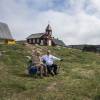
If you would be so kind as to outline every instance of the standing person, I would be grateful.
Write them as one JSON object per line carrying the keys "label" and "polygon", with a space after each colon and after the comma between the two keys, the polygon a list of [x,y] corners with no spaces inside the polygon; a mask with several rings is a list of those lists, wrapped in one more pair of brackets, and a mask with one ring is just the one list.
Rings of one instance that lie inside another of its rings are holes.
{"label": "standing person", "polygon": [[43,77],[43,64],[41,60],[40,53],[39,51],[35,50],[33,50],[32,53],[32,63],[35,67],[36,66],[37,69],[40,69],[40,76]]}
{"label": "standing person", "polygon": [[[56,60],[62,61],[61,60],[61,59],[54,56],[49,53],[51,53],[50,50],[48,50],[46,55],[43,55],[41,58],[44,63],[47,67],[48,73],[50,73],[53,77],[55,73],[56,76],[57,72],[57,65],[53,62]],[[52,73],[52,71],[53,71],[53,72]]]}

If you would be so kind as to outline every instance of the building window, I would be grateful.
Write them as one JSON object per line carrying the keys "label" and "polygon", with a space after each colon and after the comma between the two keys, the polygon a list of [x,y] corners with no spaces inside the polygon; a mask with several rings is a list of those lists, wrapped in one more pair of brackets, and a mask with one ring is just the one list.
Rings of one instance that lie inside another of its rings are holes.
{"label": "building window", "polygon": [[35,43],[35,39],[33,39],[33,43]]}
{"label": "building window", "polygon": [[37,43],[39,43],[39,39],[37,39]]}
{"label": "building window", "polygon": [[40,45],[43,45],[43,41],[42,39]]}

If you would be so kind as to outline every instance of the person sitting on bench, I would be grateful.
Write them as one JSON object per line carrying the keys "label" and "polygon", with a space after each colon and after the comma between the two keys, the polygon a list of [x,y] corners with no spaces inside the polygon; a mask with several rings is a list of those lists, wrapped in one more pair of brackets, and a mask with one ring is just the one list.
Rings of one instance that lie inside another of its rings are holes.
{"label": "person sitting on bench", "polygon": [[46,65],[48,73],[52,75],[52,76],[57,75],[57,65],[53,62],[56,60],[57,60],[61,61],[62,59],[56,57],[50,54],[51,53],[50,50],[48,50],[46,55],[43,55],[41,58],[44,64]]}
{"label": "person sitting on bench", "polygon": [[33,50],[32,53],[32,63],[37,69],[38,70],[39,68],[40,72],[40,76],[43,77],[43,66],[44,68],[42,61],[41,62],[40,52],[37,50]]}

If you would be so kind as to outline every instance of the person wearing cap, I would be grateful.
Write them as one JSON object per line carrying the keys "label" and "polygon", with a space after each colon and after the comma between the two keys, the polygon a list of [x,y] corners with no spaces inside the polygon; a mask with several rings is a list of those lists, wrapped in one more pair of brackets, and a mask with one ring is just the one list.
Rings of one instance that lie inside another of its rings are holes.
{"label": "person wearing cap", "polygon": [[57,66],[54,62],[56,61],[54,60],[59,60],[59,61],[63,60],[50,54],[51,53],[50,50],[48,50],[46,55],[43,55],[41,58],[44,64],[46,65],[48,73],[49,73],[53,76],[57,74]]}

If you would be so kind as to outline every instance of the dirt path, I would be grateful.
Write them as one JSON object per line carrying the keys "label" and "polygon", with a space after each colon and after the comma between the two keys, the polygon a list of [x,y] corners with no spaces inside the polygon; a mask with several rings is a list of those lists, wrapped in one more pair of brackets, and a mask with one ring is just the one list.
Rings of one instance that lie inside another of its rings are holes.
{"label": "dirt path", "polygon": [[52,91],[56,90],[56,87],[57,83],[55,82],[51,83],[46,89],[48,91]]}

